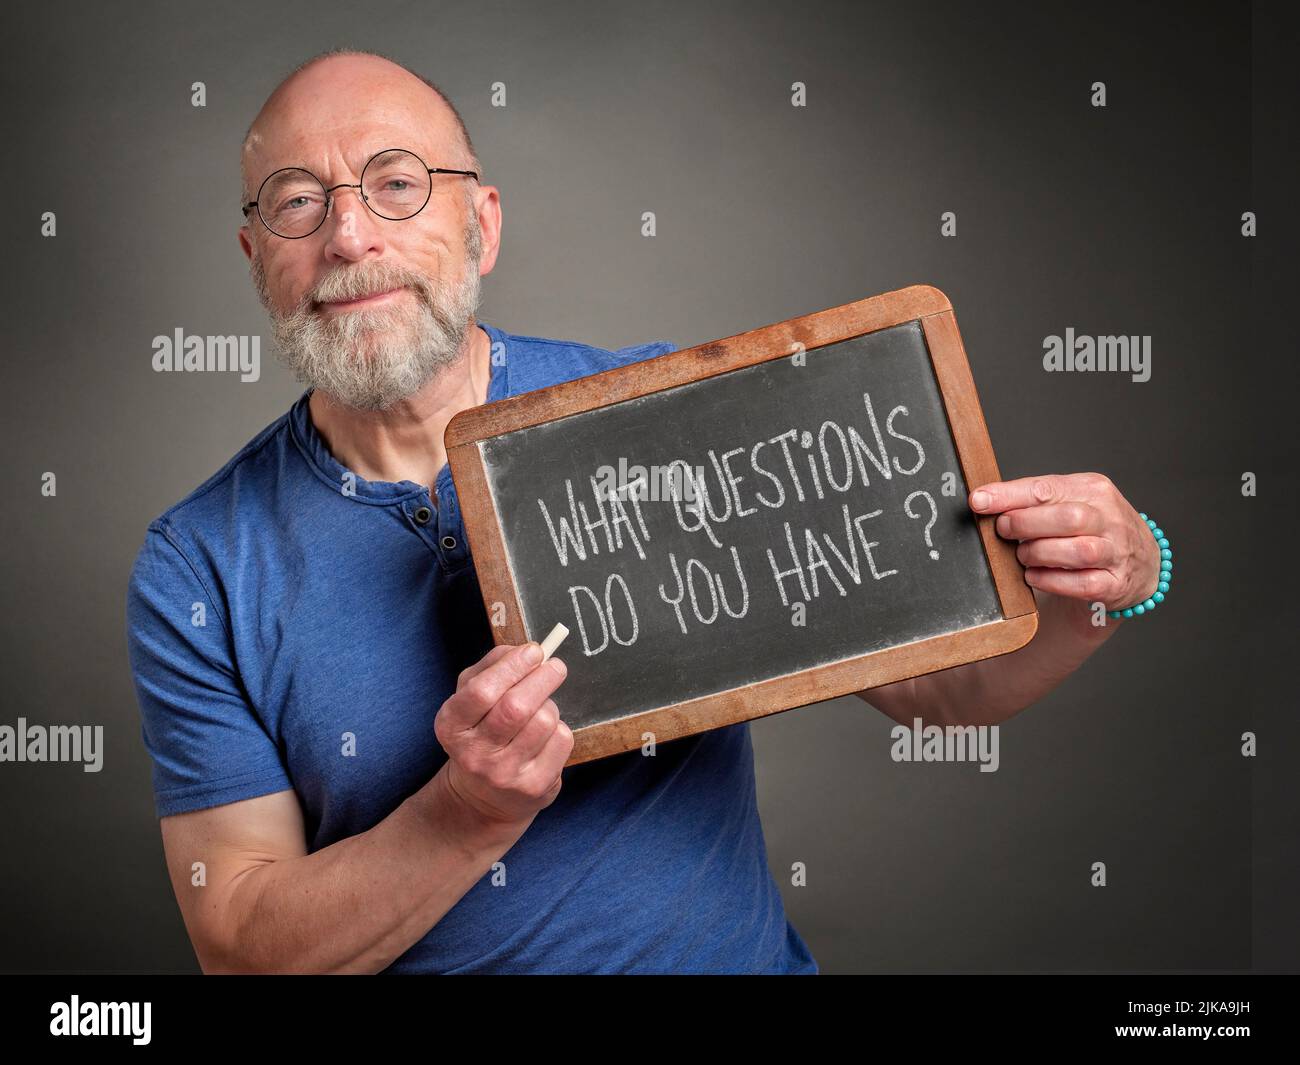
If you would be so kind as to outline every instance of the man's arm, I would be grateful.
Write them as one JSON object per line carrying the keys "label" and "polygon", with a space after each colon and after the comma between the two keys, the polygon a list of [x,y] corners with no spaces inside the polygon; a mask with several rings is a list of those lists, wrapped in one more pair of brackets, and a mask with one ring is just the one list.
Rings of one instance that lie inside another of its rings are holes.
{"label": "man's arm", "polygon": [[[445,769],[374,828],[308,855],[298,796],[291,790],[161,819],[169,873],[196,955],[204,972],[374,973],[384,968],[428,932],[516,841],[527,826],[488,823],[448,793]],[[196,862],[204,862],[204,886],[194,886]]]}
{"label": "man's arm", "polygon": [[[563,666],[554,658],[538,666],[541,650],[535,643],[518,648],[502,645],[461,674],[456,693],[443,704],[434,728],[450,759],[429,782],[373,828],[308,855],[301,810],[292,790],[162,819],[163,842],[173,886],[196,953],[205,972],[377,973],[427,933],[521,836],[540,810],[554,801],[574,739],[549,696],[564,678]],[[204,862],[203,886],[195,886],[195,862]]]}
{"label": "man's arm", "polygon": [[917,717],[925,724],[950,725],[997,724],[1023,710],[1054,689],[1114,633],[1121,621],[1108,619],[1105,626],[1092,627],[1088,608],[1080,602],[1033,590],[1040,614],[1039,630],[1029,643],[1013,652],[856,693],[859,697],[897,722],[910,727]]}
{"label": "man's arm", "polygon": [[1018,541],[1017,556],[1024,566],[1040,615],[1038,631],[1030,642],[1014,652],[856,693],[895,721],[910,727],[916,717],[930,725],[998,724],[1043,697],[1071,674],[1115,632],[1123,620],[1106,618],[1104,625],[1092,625],[1094,601],[1111,610],[1148,597],[1159,580],[1160,552],[1146,525],[1104,474],[1088,473],[1029,478],[980,486],[989,498],[977,502],[974,491],[970,503],[977,512],[998,514],[996,530],[1000,536]]}

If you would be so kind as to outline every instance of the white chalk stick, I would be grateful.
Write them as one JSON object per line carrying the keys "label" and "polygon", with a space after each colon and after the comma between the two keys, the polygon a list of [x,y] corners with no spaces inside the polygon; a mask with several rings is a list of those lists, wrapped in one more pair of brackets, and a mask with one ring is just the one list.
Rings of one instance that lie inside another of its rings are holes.
{"label": "white chalk stick", "polygon": [[547,661],[570,632],[564,624],[557,624],[542,643],[543,657],[542,662]]}

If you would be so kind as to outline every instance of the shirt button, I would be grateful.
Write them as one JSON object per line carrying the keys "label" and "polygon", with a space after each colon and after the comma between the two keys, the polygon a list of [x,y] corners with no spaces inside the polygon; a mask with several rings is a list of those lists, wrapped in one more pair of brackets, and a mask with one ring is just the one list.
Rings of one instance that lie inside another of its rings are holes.
{"label": "shirt button", "polygon": [[441,539],[441,543],[444,548],[448,550],[452,550],[456,547],[457,543],[456,539],[450,535],[446,535]]}
{"label": "shirt button", "polygon": [[424,526],[428,524],[432,517],[432,512],[430,508],[425,506],[420,506],[414,512],[413,517],[417,524]]}

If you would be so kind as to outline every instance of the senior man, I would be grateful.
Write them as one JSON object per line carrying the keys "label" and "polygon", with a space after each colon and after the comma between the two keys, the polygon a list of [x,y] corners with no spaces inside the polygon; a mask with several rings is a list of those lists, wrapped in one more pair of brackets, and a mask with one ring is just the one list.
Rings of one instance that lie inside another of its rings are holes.
{"label": "senior man", "polygon": [[[552,699],[566,671],[535,644],[493,647],[442,443],[446,423],[463,409],[670,351],[664,342],[616,350],[507,333],[475,319],[482,277],[494,268],[503,231],[499,190],[480,181],[481,167],[459,114],[431,82],[374,53],[339,51],[311,59],[277,87],[251,125],[242,156],[244,222],[237,234],[281,352],[308,390],[210,479],[150,525],[127,594],[129,641],[169,874],[199,962],[206,972],[817,972],[815,960],[787,917],[770,871],[756,805],[751,738],[747,722],[564,770],[573,740]],[[997,723],[1046,694],[1118,628],[1092,625],[1089,602],[1119,608],[1154,593],[1161,561],[1147,527],[1104,476],[1077,473],[986,485],[969,500],[1016,540],[1043,617],[1035,640],[1015,653],[859,693],[897,722]]]}

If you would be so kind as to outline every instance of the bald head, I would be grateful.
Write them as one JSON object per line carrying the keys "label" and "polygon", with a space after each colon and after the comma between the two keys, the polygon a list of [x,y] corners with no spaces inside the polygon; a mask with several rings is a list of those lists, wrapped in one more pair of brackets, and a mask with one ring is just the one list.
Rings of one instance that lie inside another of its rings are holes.
{"label": "bald head", "polygon": [[[281,167],[300,166],[319,172],[320,161],[292,153],[319,151],[321,145],[354,135],[375,146],[368,151],[358,143],[362,164],[375,151],[390,147],[409,147],[430,165],[483,172],[464,121],[450,100],[433,82],[378,53],[341,49],[314,56],[292,71],[272,92],[249,127],[241,150],[242,204],[252,199],[264,176]],[[379,143],[389,132],[398,139]]]}

